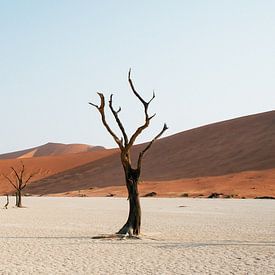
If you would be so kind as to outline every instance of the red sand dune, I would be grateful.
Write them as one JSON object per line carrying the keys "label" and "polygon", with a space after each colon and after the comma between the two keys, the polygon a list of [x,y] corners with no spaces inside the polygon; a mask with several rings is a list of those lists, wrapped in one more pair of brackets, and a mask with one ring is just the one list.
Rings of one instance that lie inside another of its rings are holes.
{"label": "red sand dune", "polygon": [[56,156],[69,154],[74,153],[87,152],[92,151],[96,151],[104,149],[104,147],[98,146],[94,146],[83,144],[70,144],[52,143],[48,143],[41,146],[35,147],[28,149],[23,150],[9,153],[0,155],[0,160],[3,159],[27,158],[33,157],[50,156]]}
{"label": "red sand dune", "polygon": [[0,194],[2,194],[13,190],[12,186],[8,182],[3,175],[11,177],[13,176],[12,171],[9,167],[13,167],[17,170],[21,169],[23,161],[25,166],[26,178],[30,173],[37,172],[37,174],[32,178],[31,182],[46,178],[66,170],[69,170],[75,167],[80,166],[86,163],[92,162],[101,158],[103,158],[116,152],[116,150],[107,150],[102,150],[94,151],[90,152],[78,153],[56,156],[51,156],[41,157],[22,159],[14,159],[0,160]]}
{"label": "red sand dune", "polygon": [[[141,192],[146,192],[156,187],[158,195],[178,195],[185,191],[194,197],[200,194],[206,195],[212,192],[224,192],[236,195],[253,196],[258,194],[274,196],[273,183],[275,167],[275,111],[272,111],[217,123],[182,132],[175,135],[158,140],[152,147],[145,158],[143,164]],[[36,180],[28,186],[27,192],[35,194],[50,194],[63,193],[80,190],[91,190],[86,192],[95,195],[103,187],[107,190],[123,190],[124,183],[123,175],[118,152],[106,150],[105,155],[86,162],[76,164],[60,170]],[[133,157],[137,154],[144,144],[133,147]],[[36,167],[40,166],[40,158],[36,158]],[[255,188],[250,190],[249,183],[257,186]],[[62,161],[68,162],[67,156],[63,156]]]}
{"label": "red sand dune", "polygon": [[[253,198],[261,196],[271,196],[275,197],[275,169],[268,169],[270,170],[249,171],[221,176],[203,177],[177,180],[171,181],[141,182],[139,186],[139,191],[141,196],[154,192],[161,197],[207,197],[213,193],[217,193],[221,194],[220,197],[235,198]],[[108,186],[108,187],[88,189],[67,192],[56,194],[59,196],[111,196],[127,196],[127,189],[123,186]]]}

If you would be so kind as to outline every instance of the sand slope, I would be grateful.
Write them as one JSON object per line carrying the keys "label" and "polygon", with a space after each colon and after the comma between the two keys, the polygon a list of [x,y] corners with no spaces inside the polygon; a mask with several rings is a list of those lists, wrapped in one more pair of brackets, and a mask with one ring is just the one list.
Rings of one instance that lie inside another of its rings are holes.
{"label": "sand slope", "polygon": [[[140,196],[145,196],[150,193],[155,192],[157,197],[197,197],[204,198],[209,196],[213,193],[218,193],[220,198],[253,198],[267,196],[271,196],[275,198],[275,169],[271,169],[265,170],[243,172],[221,176],[205,177],[194,178],[166,181],[144,181],[140,183],[139,188]],[[109,196],[128,197],[126,186],[109,186],[99,188],[81,189],[74,191],[69,191],[51,194],[51,196],[71,196],[75,197],[88,196]],[[42,188],[40,192],[44,192]]]}
{"label": "sand slope", "polygon": [[[265,195],[274,196],[275,140],[275,111],[272,111],[217,123],[182,132],[159,140],[153,145],[144,160],[141,178],[142,182],[148,184],[144,190],[154,189],[159,195],[180,195],[183,191],[195,196],[202,194],[206,195],[212,192],[224,192],[228,195],[249,196]],[[47,146],[40,148],[40,154],[55,154],[60,156],[34,157],[38,151],[29,151],[20,156],[29,156],[24,161],[29,166],[29,170],[40,169],[40,173],[26,189],[27,193],[40,194],[48,194],[67,193],[73,191],[103,188],[114,186],[124,186],[123,172],[120,162],[119,150],[102,150],[86,153],[63,155],[74,150],[66,151],[64,146],[50,144],[51,151]],[[0,160],[0,169],[6,173],[7,169],[14,160]],[[145,144],[134,146],[132,154],[134,159]],[[4,186],[8,183],[2,180],[0,191],[6,190]],[[256,174],[252,177],[250,173]]]}
{"label": "sand slope", "polygon": [[103,158],[116,152],[116,150],[99,150],[97,151],[88,152],[82,153],[77,153],[58,156],[53,156],[41,157],[22,159],[16,159],[0,160],[0,193],[4,194],[4,193],[12,191],[14,189],[12,187],[4,177],[3,175],[7,175],[12,177],[12,171],[9,167],[13,167],[17,170],[21,169],[22,163],[23,162],[26,168],[26,177],[33,172],[38,172],[31,181],[36,181],[40,179],[45,178],[60,172],[71,169],[74,167],[80,166],[86,163],[92,162],[101,158]]}
{"label": "sand slope", "polygon": [[[275,111],[273,111],[213,124],[180,133],[157,141],[144,159],[142,174],[141,179],[146,182],[166,182],[177,181],[180,190],[184,189],[181,183],[183,179],[223,176],[231,174],[237,174],[246,171],[269,171],[266,173],[274,175],[274,171],[270,173],[270,169],[275,168]],[[95,187],[103,187],[120,185],[124,185],[123,173],[119,158],[119,154],[114,154],[86,164],[80,167],[65,171],[32,184],[30,191],[38,194],[44,192],[57,193]],[[226,182],[231,184],[233,189],[239,184],[238,175],[233,180],[228,181],[227,177],[224,178]],[[133,155],[134,157],[145,145],[134,146]],[[216,185],[223,185],[224,180],[220,179],[219,184],[215,179]],[[196,181],[189,181],[190,184],[196,185]],[[200,192],[198,188],[194,187],[196,192]],[[186,191],[190,193],[190,188]],[[244,177],[241,173],[240,178]]]}
{"label": "sand slope", "polygon": [[105,148],[101,146],[94,146],[83,144],[71,144],[51,143],[51,142],[40,146],[28,149],[23,150],[0,155],[0,159],[8,159],[23,158],[21,159],[34,157],[49,156],[56,156],[69,154],[76,153],[93,151],[102,150]]}

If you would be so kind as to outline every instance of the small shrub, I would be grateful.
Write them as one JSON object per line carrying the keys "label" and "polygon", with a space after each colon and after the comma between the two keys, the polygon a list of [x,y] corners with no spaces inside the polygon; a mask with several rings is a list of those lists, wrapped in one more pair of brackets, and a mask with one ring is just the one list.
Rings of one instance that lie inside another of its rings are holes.
{"label": "small shrub", "polygon": [[214,192],[215,193],[211,193],[208,197],[209,198],[218,198],[222,195],[224,195],[222,193],[218,193]]}
{"label": "small shrub", "polygon": [[157,195],[157,193],[155,192],[151,192],[146,194],[145,193],[144,197],[153,197]]}

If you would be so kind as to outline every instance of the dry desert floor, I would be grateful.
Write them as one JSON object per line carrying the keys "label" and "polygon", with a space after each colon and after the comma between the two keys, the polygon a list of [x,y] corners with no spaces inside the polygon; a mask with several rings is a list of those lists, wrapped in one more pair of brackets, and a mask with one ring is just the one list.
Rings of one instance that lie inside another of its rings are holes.
{"label": "dry desert floor", "polygon": [[[24,197],[23,202],[26,207],[19,210],[11,206],[8,210],[0,209],[0,274],[275,274],[275,200],[257,200],[249,199],[245,200],[231,199],[145,198],[141,200],[142,206],[142,232],[141,239],[92,239],[97,235],[115,233],[126,220],[128,209],[128,201],[124,198],[63,198],[41,197]],[[5,205],[5,198],[1,196],[0,201],[1,206]]]}

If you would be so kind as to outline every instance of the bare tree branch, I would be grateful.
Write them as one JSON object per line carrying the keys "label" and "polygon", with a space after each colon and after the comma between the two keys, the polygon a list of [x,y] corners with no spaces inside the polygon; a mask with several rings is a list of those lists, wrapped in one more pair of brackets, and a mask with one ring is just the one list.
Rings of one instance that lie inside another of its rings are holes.
{"label": "bare tree branch", "polygon": [[149,102],[146,102],[139,94],[136,90],[134,86],[133,82],[131,78],[131,69],[130,67],[128,74],[128,81],[133,92],[137,98],[141,101],[145,108],[148,108],[148,106],[155,97],[155,93],[153,90],[153,95],[151,99],[150,98]]}
{"label": "bare tree branch", "polygon": [[22,161],[21,160],[22,168],[20,175],[20,179],[22,180],[23,179],[23,175],[24,173],[25,167]]}
{"label": "bare tree branch", "polygon": [[93,103],[89,102],[89,104],[97,108],[98,110],[99,108],[99,106]]}
{"label": "bare tree branch", "polygon": [[25,186],[23,188],[25,187],[28,182],[29,182],[31,178],[37,174],[38,174],[38,171],[34,172],[31,174],[30,175],[25,182]]}
{"label": "bare tree branch", "polygon": [[131,79],[131,69],[130,67],[128,74],[128,81],[133,92],[137,98],[141,101],[144,106],[147,106],[148,104],[139,94],[136,90]]}
{"label": "bare tree branch", "polygon": [[123,145],[121,141],[112,130],[108,124],[106,120],[105,113],[105,99],[103,94],[102,93],[98,93],[99,96],[101,100],[100,106],[97,105],[89,102],[89,104],[97,108],[99,112],[101,115],[102,122],[104,126],[111,135],[120,148],[123,149]]}
{"label": "bare tree branch", "polygon": [[19,184],[20,181],[20,178],[16,170],[12,167],[11,168],[15,174]]}
{"label": "bare tree branch", "polygon": [[9,182],[17,191],[18,189],[18,188],[12,181],[8,176],[2,174]]}
{"label": "bare tree branch", "polygon": [[148,105],[152,102],[155,97],[155,92],[153,90],[153,95],[151,99],[149,100]]}
{"label": "bare tree branch", "polygon": [[151,99],[147,102],[142,98],[136,90],[133,83],[131,79],[131,70],[130,68],[128,75],[128,80],[131,88],[136,97],[140,100],[144,107],[145,119],[145,121],[143,125],[137,128],[137,129],[133,135],[131,137],[129,142],[127,146],[127,151],[133,145],[136,139],[142,132],[145,129],[149,126],[150,122],[150,121],[155,115],[155,114],[149,117],[148,113],[148,109],[149,105],[155,97],[155,93],[153,91],[153,95]]}
{"label": "bare tree branch", "polygon": [[4,209],[8,209],[9,201],[9,196],[7,193],[6,196],[7,201],[5,205],[4,204]]}
{"label": "bare tree branch", "polygon": [[156,140],[165,132],[168,128],[166,124],[167,123],[165,123],[162,129],[159,134],[154,137],[151,141],[144,149],[144,150],[140,152],[137,164],[137,168],[140,169],[141,169],[141,165],[142,159],[147,150],[149,150],[149,149]]}
{"label": "bare tree branch", "polygon": [[110,107],[112,114],[113,114],[118,125],[122,133],[124,140],[124,146],[126,147],[128,143],[128,137],[123,126],[121,121],[118,116],[118,114],[121,110],[121,106],[117,111],[114,110],[113,105],[113,94],[110,95],[109,106]]}

